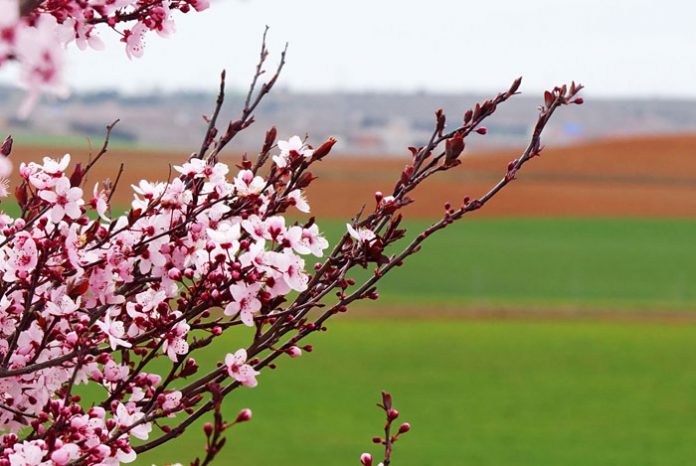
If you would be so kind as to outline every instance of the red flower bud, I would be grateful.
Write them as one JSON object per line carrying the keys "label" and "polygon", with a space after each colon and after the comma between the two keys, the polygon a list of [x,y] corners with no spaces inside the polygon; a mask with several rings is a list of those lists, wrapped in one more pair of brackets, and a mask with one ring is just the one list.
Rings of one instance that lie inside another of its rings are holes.
{"label": "red flower bud", "polygon": [[277,134],[277,130],[275,126],[274,125],[271,129],[266,132],[264,144],[262,149],[262,153],[268,153],[271,149],[275,141]]}
{"label": "red flower bud", "polygon": [[392,403],[392,395],[387,392],[382,392],[382,400],[384,409],[389,410],[391,409]]}
{"label": "red flower bud", "polygon": [[235,421],[236,423],[246,422],[252,419],[252,412],[250,409],[246,408],[240,411]]}
{"label": "red flower bud", "polygon": [[75,166],[74,170],[70,177],[70,182],[72,187],[76,187],[80,185],[81,184],[84,173],[83,169],[82,168],[81,163],[77,163]]}
{"label": "red flower bud", "polygon": [[411,428],[411,426],[408,422],[401,424],[401,426],[399,428],[398,433],[401,434],[408,432]]}
{"label": "red flower bud", "polygon": [[310,183],[316,179],[315,175],[314,177],[310,172],[304,172],[300,177],[297,182],[297,186],[299,189],[303,189],[307,187]]}
{"label": "red flower bud", "polygon": [[555,99],[554,95],[550,92],[549,91],[545,91],[544,96],[544,102],[546,107],[549,108],[553,103]]}
{"label": "red flower bud", "polygon": [[372,466],[373,462],[373,459],[371,454],[367,453],[363,453],[360,458],[361,464],[365,466]]}
{"label": "red flower bud", "polygon": [[15,188],[15,196],[18,203],[20,207],[22,207],[26,205],[27,199],[27,189],[26,184],[22,183]]}
{"label": "red flower bud", "polygon": [[8,135],[0,147],[0,153],[4,156],[6,157],[10,155],[12,148],[13,144],[13,140],[12,135]]}
{"label": "red flower bud", "polygon": [[315,150],[312,156],[314,160],[320,160],[330,153],[332,148],[337,141],[335,138],[331,137],[319,147]]}
{"label": "red flower bud", "polygon": [[471,120],[473,115],[473,111],[470,109],[465,112],[463,120],[464,120],[464,123],[468,123]]}
{"label": "red flower bud", "polygon": [[449,164],[455,161],[460,156],[464,149],[465,145],[463,137],[461,134],[457,133],[451,138],[446,141],[445,148],[445,163]]}
{"label": "red flower bud", "polygon": [[511,94],[512,94],[516,93],[520,86],[522,81],[522,77],[520,77],[516,79],[511,86],[508,92]]}

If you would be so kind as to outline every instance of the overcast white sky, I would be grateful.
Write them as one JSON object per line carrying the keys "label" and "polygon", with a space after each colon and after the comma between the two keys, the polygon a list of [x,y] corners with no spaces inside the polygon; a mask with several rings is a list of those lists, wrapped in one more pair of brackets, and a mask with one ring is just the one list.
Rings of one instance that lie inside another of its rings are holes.
{"label": "overcast white sky", "polygon": [[278,53],[285,41],[291,42],[287,68],[280,84],[294,90],[490,91],[505,87],[516,75],[525,76],[525,89],[535,91],[573,78],[584,83],[593,96],[696,96],[696,1],[614,0],[357,0],[343,1],[319,0],[215,0],[209,11],[175,16],[178,32],[170,39],[149,35],[144,58],[128,63],[123,46],[105,30],[101,37],[108,39],[106,52],[80,52],[71,47],[68,79],[74,89],[117,88],[128,91],[189,88],[215,91],[219,69],[227,68],[231,84],[245,87],[253,70],[264,25],[269,24],[271,51]]}

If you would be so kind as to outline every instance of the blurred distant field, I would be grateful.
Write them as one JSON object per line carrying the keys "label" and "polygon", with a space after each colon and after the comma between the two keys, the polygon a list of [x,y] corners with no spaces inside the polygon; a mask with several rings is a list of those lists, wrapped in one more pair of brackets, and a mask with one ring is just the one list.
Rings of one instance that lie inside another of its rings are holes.
{"label": "blurred distant field", "polygon": [[[380,285],[381,301],[357,305],[353,312],[330,321],[328,333],[313,337],[315,351],[296,360],[282,360],[277,371],[263,372],[258,388],[241,390],[225,404],[230,417],[245,406],[254,410],[255,420],[230,430],[228,446],[216,465],[356,465],[361,451],[377,452],[370,441],[383,423],[375,406],[381,388],[391,390],[403,417],[415,427],[397,446],[394,466],[454,465],[489,466],[635,466],[692,464],[696,456],[696,285],[696,136],[684,136],[605,141],[547,151],[527,166],[516,181],[487,207],[429,240],[421,251]],[[374,190],[388,192],[407,158],[362,159],[335,157],[322,162],[309,198],[321,229],[334,241],[345,229],[345,221],[365,203],[370,209]],[[481,195],[517,154],[515,150],[467,156],[461,166],[413,195],[418,201],[407,209],[411,234],[428,225],[441,211],[443,202]],[[89,183],[115,176],[122,161],[127,167],[115,202],[124,207],[131,197],[127,186],[141,178],[166,178],[169,163],[179,163],[188,155],[118,149],[107,155]],[[190,460],[202,447],[202,432],[198,426],[179,440],[137,461],[138,466]],[[212,366],[222,353],[237,349],[252,337],[228,337],[197,357],[203,366]],[[47,150],[16,147],[15,160],[37,160]],[[86,149],[71,152],[84,161]]]}
{"label": "blurred distant field", "polygon": [[[609,140],[562,148],[550,147],[525,167],[514,184],[474,216],[595,217],[695,217],[696,211],[696,135]],[[364,202],[369,208],[374,204],[374,191],[390,192],[400,172],[409,160],[406,152],[399,157],[357,158],[341,154],[331,155],[312,170],[319,178],[309,189],[309,199],[318,218],[347,218],[356,213]],[[414,192],[413,196],[417,201],[405,211],[413,218],[431,218],[441,212],[443,204],[448,201],[457,206],[466,195],[472,198],[480,196],[503,175],[508,162],[519,155],[519,149],[510,149],[487,153],[465,153],[462,166],[431,179],[427,186]],[[88,184],[107,178],[115,179],[122,162],[125,166],[120,189],[114,198],[116,204],[126,205],[133,198],[128,186],[144,178],[151,180],[167,178],[170,164],[182,164],[196,147],[184,148],[178,153],[149,150],[136,150],[118,145],[99,162]],[[17,165],[21,161],[39,161],[47,153],[58,157],[69,151],[75,161],[86,161],[90,151],[86,142],[80,146],[47,148],[17,144],[12,156]],[[240,160],[239,155],[225,154],[224,161],[233,165]],[[94,140],[92,152],[97,153],[102,141]]]}

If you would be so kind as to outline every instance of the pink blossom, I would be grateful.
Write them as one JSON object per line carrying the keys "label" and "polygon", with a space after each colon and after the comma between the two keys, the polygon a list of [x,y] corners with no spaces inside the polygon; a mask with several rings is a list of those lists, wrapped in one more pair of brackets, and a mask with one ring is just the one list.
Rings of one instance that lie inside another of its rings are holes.
{"label": "pink blossom", "polygon": [[351,224],[346,224],[348,232],[352,238],[362,243],[366,243],[370,244],[376,237],[374,232],[366,228],[359,228],[356,230]]}
{"label": "pink blossom", "polygon": [[265,185],[265,181],[259,176],[255,176],[251,170],[241,170],[234,180],[234,185],[239,196],[244,197],[260,194]]}
{"label": "pink blossom", "polygon": [[124,323],[120,321],[112,321],[110,313],[107,312],[103,321],[97,321],[96,324],[107,336],[111,349],[114,350],[119,346],[130,348],[132,345],[124,339],[125,336]]}
{"label": "pink blossom", "polygon": [[8,178],[11,174],[13,169],[13,165],[9,157],[0,155],[0,178]]}
{"label": "pink blossom", "polygon": [[126,379],[130,371],[128,366],[124,365],[120,365],[113,361],[114,360],[109,360],[104,366],[103,371],[103,375],[105,380],[109,382],[117,382]]}
{"label": "pink blossom", "polygon": [[67,443],[62,446],[53,452],[51,456],[51,460],[58,466],[63,466],[67,465],[71,461],[76,459],[79,457],[80,451],[79,447],[75,444],[71,443]]}
{"label": "pink blossom", "polygon": [[93,190],[93,205],[98,214],[100,218],[106,222],[109,222],[110,220],[106,215],[109,208],[108,201],[108,197],[105,191],[99,189],[99,185],[100,184],[96,183]]}
{"label": "pink blossom", "polygon": [[310,207],[304,194],[301,190],[297,189],[290,192],[287,197],[296,208],[300,211],[306,213],[310,213]]}
{"label": "pink blossom", "polygon": [[237,283],[230,286],[230,291],[234,300],[227,305],[224,311],[225,315],[234,316],[239,315],[243,323],[248,326],[253,326],[254,321],[253,317],[261,308],[261,303],[258,299],[258,293],[260,289],[260,284],[256,283],[249,285],[242,283]]}
{"label": "pink blossom", "polygon": [[247,353],[245,349],[240,349],[233,354],[228,353],[225,358],[225,363],[229,376],[233,378],[244,386],[255,387],[257,383],[256,377],[259,373],[250,365],[246,363],[247,359]]}
{"label": "pink blossom", "polygon": [[208,165],[207,161],[199,158],[193,158],[188,161],[181,166],[176,165],[173,167],[175,170],[183,175],[190,177],[203,177],[206,175],[204,173],[207,165]]}
{"label": "pink blossom", "polygon": [[318,257],[323,257],[323,252],[329,245],[328,241],[320,234],[317,224],[312,224],[309,228],[303,228],[298,226],[294,226],[289,229],[286,235],[290,242],[292,248],[299,254],[312,254]]}
{"label": "pink blossom", "polygon": [[35,105],[43,91],[49,91],[59,96],[66,97],[69,91],[63,80],[62,70],[64,59],[64,51],[60,41],[60,27],[55,18],[49,15],[41,15],[33,26],[20,24],[16,30],[15,51],[17,58],[21,65],[22,83],[29,90],[19,110],[20,117],[26,118]]}
{"label": "pink blossom", "polygon": [[44,454],[43,448],[45,448],[45,445],[43,441],[26,441],[28,442],[18,443],[13,446],[14,453],[9,454],[10,466],[37,466],[41,465]]}
{"label": "pink blossom", "polygon": [[49,157],[43,157],[43,165],[41,165],[42,171],[49,175],[54,176],[58,176],[64,173],[67,168],[70,164],[71,158],[70,154],[65,154],[59,162],[54,159]]}
{"label": "pink blossom", "polygon": [[65,30],[65,38],[62,40],[67,44],[73,40],[74,40],[79,50],[85,50],[88,48],[99,51],[104,49],[104,43],[98,36],[96,32],[96,28],[92,25],[79,21],[73,18],[69,18],[63,23],[63,27]]}
{"label": "pink blossom", "polygon": [[36,244],[34,240],[28,232],[20,232],[15,235],[14,240],[14,247],[7,251],[7,260],[5,263],[5,272],[3,276],[4,280],[12,282],[18,279],[26,279],[36,266],[38,262],[38,252]]}
{"label": "pink blossom", "polygon": [[62,177],[56,183],[54,187],[54,191],[48,191],[44,190],[39,192],[39,196],[44,200],[52,205],[48,215],[54,223],[60,222],[66,215],[73,219],[79,218],[82,213],[80,207],[85,203],[82,199],[82,190],[77,187],[71,187],[68,178]]}
{"label": "pink blossom", "polygon": [[8,197],[9,193],[9,185],[10,183],[8,179],[4,178],[0,178],[0,198]]}
{"label": "pink blossom", "polygon": [[209,4],[208,0],[189,0],[189,2],[194,9],[199,12],[203,11],[209,8]]}
{"label": "pink blossom", "polygon": [[165,411],[173,411],[181,405],[182,393],[177,390],[172,391],[168,392],[164,395],[164,401],[162,404],[162,409]]}
{"label": "pink blossom", "polygon": [[299,357],[303,354],[302,353],[301,349],[297,346],[294,345],[289,348],[288,348],[287,352],[290,357],[295,358]]}
{"label": "pink blossom", "polygon": [[280,272],[282,273],[282,278],[289,287],[296,291],[303,291],[307,289],[308,278],[304,270],[304,260],[301,258],[293,254],[283,253],[269,253],[272,265]]}
{"label": "pink blossom", "polygon": [[256,215],[252,215],[247,219],[242,221],[241,224],[245,231],[255,239],[258,240],[265,239],[266,235],[266,224],[261,218]]}
{"label": "pink blossom", "polygon": [[46,308],[49,313],[56,316],[66,316],[71,314],[79,308],[80,300],[78,297],[77,303],[67,295],[63,294],[62,296],[57,296],[54,298],[57,302],[51,301],[46,301]]}
{"label": "pink blossom", "polygon": [[[167,334],[162,348],[171,360],[176,362],[178,360],[178,356],[187,354],[189,350],[189,345],[186,340],[186,336],[190,328],[189,324],[183,321],[176,324]],[[172,314],[173,318],[177,318],[181,316],[181,312],[178,311]]]}
{"label": "pink blossom", "polygon": [[238,249],[240,234],[240,224],[238,223],[233,224],[227,223],[221,223],[216,230],[208,228],[207,231],[208,237],[213,241],[221,248],[229,251],[230,254],[234,254]]}
{"label": "pink blossom", "polygon": [[144,23],[138,22],[134,27],[129,30],[124,31],[125,36],[123,40],[126,42],[126,53],[129,59],[142,57],[144,52],[144,36],[147,31],[147,28]]}
{"label": "pink blossom", "polygon": [[[145,415],[134,406],[127,407],[125,404],[119,403],[116,410],[116,414],[114,418],[120,427],[127,428],[137,423],[142,419]],[[149,423],[141,423],[130,430],[130,434],[141,440],[147,440],[152,429],[151,424]]]}
{"label": "pink blossom", "polygon": [[290,159],[294,157],[304,158],[307,159],[312,157],[314,150],[307,148],[302,140],[299,136],[293,136],[288,141],[278,140],[278,147],[281,151],[279,155],[272,157],[277,166],[283,168],[287,166]]}
{"label": "pink blossom", "polygon": [[[138,185],[132,185],[132,188],[135,194],[132,206],[135,209],[139,209],[144,210],[152,200],[157,199],[164,191],[165,185],[162,183],[152,183],[145,180],[141,180]],[[144,200],[141,200],[137,195],[142,196]]]}

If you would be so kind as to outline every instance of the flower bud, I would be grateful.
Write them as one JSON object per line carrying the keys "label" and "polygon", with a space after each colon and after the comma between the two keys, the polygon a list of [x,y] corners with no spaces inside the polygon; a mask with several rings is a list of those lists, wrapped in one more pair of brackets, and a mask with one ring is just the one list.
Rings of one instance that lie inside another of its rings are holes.
{"label": "flower bud", "polygon": [[12,148],[13,144],[13,140],[12,135],[8,135],[0,147],[0,152],[3,156],[8,157],[11,153]]}
{"label": "flower bud", "polygon": [[313,160],[320,160],[329,154],[333,146],[337,141],[335,138],[331,137],[319,147],[316,149],[312,155]]}
{"label": "flower bud", "polygon": [[302,350],[298,347],[293,345],[286,350],[286,352],[289,356],[293,358],[300,357],[302,354]]}
{"label": "flower bud", "polygon": [[390,393],[386,392],[382,392],[382,403],[384,407],[384,409],[389,410],[391,410],[392,402],[392,397]]}
{"label": "flower bud", "polygon": [[246,408],[240,411],[235,421],[236,423],[246,422],[252,419],[252,412],[250,409]]}
{"label": "flower bud", "polygon": [[407,422],[406,422],[402,424],[401,425],[399,428],[398,433],[401,434],[408,432],[411,428],[411,425]]}
{"label": "flower bud", "polygon": [[210,422],[206,422],[203,427],[204,432],[206,436],[210,436],[212,433],[214,429],[212,424]]}
{"label": "flower bud", "polygon": [[487,128],[485,127],[479,127],[481,128],[477,128],[476,131],[478,134],[483,135],[487,134]]}
{"label": "flower bud", "polygon": [[22,207],[26,205],[28,198],[27,189],[26,184],[22,183],[15,188],[15,197],[20,207]]}
{"label": "flower bud", "polygon": [[77,163],[70,177],[70,183],[72,187],[76,187],[80,185],[82,182],[84,171],[82,167],[81,163]]}
{"label": "flower bud", "polygon": [[462,134],[455,134],[452,138],[448,139],[445,144],[445,163],[449,164],[457,160],[463,151],[465,146],[464,140]]}
{"label": "flower bud", "polygon": [[296,184],[299,189],[303,189],[310,185],[312,181],[314,181],[316,178],[312,173],[308,172],[304,172],[299,178]]}
{"label": "flower bud", "polygon": [[266,153],[270,151],[275,141],[277,134],[277,130],[275,126],[274,125],[271,129],[266,132],[264,144],[262,151],[262,152]]}
{"label": "flower bud", "polygon": [[367,453],[363,453],[360,458],[361,464],[365,466],[372,466],[373,462],[373,459],[371,454]]}
{"label": "flower bud", "polygon": [[389,409],[387,412],[387,418],[391,421],[392,421],[398,418],[399,414],[398,410],[394,409]]}

